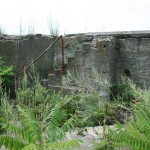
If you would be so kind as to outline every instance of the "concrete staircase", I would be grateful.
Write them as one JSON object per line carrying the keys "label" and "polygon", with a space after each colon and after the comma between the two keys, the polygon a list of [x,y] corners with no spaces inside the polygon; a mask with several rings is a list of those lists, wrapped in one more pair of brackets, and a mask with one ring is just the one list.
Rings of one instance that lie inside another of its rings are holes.
{"label": "concrete staircase", "polygon": [[[65,58],[65,75],[62,76],[61,71],[61,69],[57,66],[61,66],[60,61],[61,59],[60,48],[58,54],[56,50],[56,55],[55,55],[54,59],[56,63],[54,63],[58,69],[54,69],[53,73],[48,75],[48,79],[44,80],[44,85],[49,89],[54,91],[58,91],[61,90],[65,92],[63,93],[75,92],[79,92],[87,89],[86,84],[90,84],[98,90],[100,91],[100,95],[105,96],[105,95],[109,96],[109,90],[103,90],[103,88],[99,86],[96,85],[98,85],[95,80],[95,77],[93,77],[92,69],[94,68],[99,74],[106,85],[106,87],[108,87],[112,81],[111,78],[114,74],[115,50],[115,43],[113,38],[111,37],[92,37],[89,39],[81,37],[77,37],[72,40],[76,40],[74,43],[71,41],[68,42],[70,44],[67,44],[67,39],[66,40],[66,45],[64,46],[65,50],[64,54]],[[78,77],[80,81],[81,81],[78,86],[80,87],[77,87],[75,83],[71,83],[68,87],[64,87],[62,83],[64,83],[64,76],[66,76],[67,72],[73,72],[77,79]],[[72,51],[69,52],[70,48],[71,50]],[[69,53],[72,52],[73,55],[70,55],[72,53]],[[81,40],[77,40],[79,38]]]}
{"label": "concrete staircase", "polygon": [[76,65],[80,65],[80,61],[79,61],[81,57],[81,55],[85,52],[82,50],[75,50],[75,51],[73,56],[69,56],[65,58],[64,68],[65,73],[66,74],[62,75],[62,71],[61,68],[55,69],[54,70],[52,74],[48,74],[48,78],[42,80],[42,84],[52,91],[59,92],[60,90],[62,91],[64,95],[70,93],[74,93],[78,92],[78,87],[73,84],[74,85],[70,85],[66,87],[62,86],[64,85],[62,84],[64,79],[67,74],[68,71],[72,72],[75,68]]}

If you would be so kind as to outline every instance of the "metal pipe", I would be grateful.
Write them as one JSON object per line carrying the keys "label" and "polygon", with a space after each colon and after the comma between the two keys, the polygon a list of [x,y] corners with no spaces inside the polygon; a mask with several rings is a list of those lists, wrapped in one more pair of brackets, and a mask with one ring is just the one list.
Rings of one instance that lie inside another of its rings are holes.
{"label": "metal pipe", "polygon": [[61,37],[61,46],[62,50],[61,48],[62,52],[61,50],[62,54],[62,61],[61,64],[62,62],[61,67],[61,72],[63,76],[65,73],[64,59],[64,41],[62,35]]}
{"label": "metal pipe", "polygon": [[54,45],[55,45],[56,42],[61,38],[62,40],[62,35],[60,36],[51,44],[50,45],[47,49],[40,54],[37,58],[26,67],[25,67],[24,71],[26,72],[27,69],[31,67],[32,63],[33,64],[42,56]]}

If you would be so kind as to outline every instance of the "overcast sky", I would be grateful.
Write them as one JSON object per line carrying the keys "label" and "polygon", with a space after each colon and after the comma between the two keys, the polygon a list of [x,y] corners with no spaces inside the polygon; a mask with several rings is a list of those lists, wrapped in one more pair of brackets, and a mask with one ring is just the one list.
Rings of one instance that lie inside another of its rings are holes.
{"label": "overcast sky", "polygon": [[50,23],[56,30],[58,28],[60,34],[88,32],[98,32],[117,31],[146,30],[150,30],[150,0],[0,0],[0,27],[5,33],[10,34],[20,34],[20,30],[22,30],[22,33],[28,33],[32,29],[36,33],[49,34],[49,29],[48,27]]}

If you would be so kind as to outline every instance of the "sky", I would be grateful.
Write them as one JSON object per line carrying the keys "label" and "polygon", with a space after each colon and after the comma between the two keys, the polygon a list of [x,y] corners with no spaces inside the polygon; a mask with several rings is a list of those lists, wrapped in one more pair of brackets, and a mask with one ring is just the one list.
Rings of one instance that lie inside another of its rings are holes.
{"label": "sky", "polygon": [[123,31],[150,30],[150,0],[0,0],[0,30],[7,34],[21,34],[34,33],[49,34],[52,30],[57,31],[61,34],[83,33],[92,32],[102,32],[119,31]]}

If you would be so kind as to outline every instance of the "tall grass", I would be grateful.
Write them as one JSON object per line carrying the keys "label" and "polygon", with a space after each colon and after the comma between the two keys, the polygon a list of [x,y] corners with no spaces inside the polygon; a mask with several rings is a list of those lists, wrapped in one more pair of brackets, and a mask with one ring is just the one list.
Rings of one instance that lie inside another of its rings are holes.
{"label": "tall grass", "polygon": [[47,25],[49,33],[50,36],[55,37],[59,36],[59,32],[58,23],[56,23],[53,21],[51,17],[49,17],[47,21]]}
{"label": "tall grass", "polygon": [[[79,75],[78,73],[71,73],[69,72],[67,77],[63,79],[63,85],[66,89],[69,86],[76,86],[78,89],[78,98],[73,101],[70,105],[71,108],[75,110],[77,108],[79,115],[80,113],[79,118],[81,119],[79,125],[80,127],[91,126],[95,126],[107,124],[113,124],[115,119],[114,114],[115,116],[116,111],[120,106],[119,102],[117,101],[111,101],[110,98],[110,89],[111,85],[110,82],[109,77],[104,76],[94,69],[92,71],[87,74],[90,76],[88,76],[84,74]],[[106,107],[108,107],[107,112],[107,118],[106,115]]]}
{"label": "tall grass", "polygon": [[128,84],[130,87],[131,92],[134,97],[133,102],[132,100],[131,109],[130,107],[131,113],[130,118],[128,118],[128,120],[125,124],[121,124],[118,122],[116,122],[115,127],[110,129],[108,129],[107,137],[104,138],[96,148],[98,150],[107,150],[108,148],[114,150],[119,149],[138,150],[149,150],[150,148],[150,108],[150,90],[142,90],[135,85],[131,80],[128,80]]}
{"label": "tall grass", "polygon": [[[149,140],[150,136],[148,131],[150,130],[150,109],[150,91],[147,90],[143,91],[136,87],[137,86],[127,79],[128,89],[130,91],[124,90],[132,94],[132,99],[130,105],[122,105],[122,101],[120,101],[120,94],[118,99],[115,97],[116,101],[111,101],[109,96],[110,92],[110,86],[112,86],[110,83],[109,77],[104,76],[95,70],[93,70],[86,76],[83,74],[74,74],[68,73],[68,75],[63,81],[63,87],[72,86],[78,87],[77,93],[69,94],[65,96],[60,93],[52,93],[40,84],[40,80],[41,80],[35,68],[32,68],[32,71],[27,74],[21,79],[19,84],[16,90],[16,97],[15,104],[11,102],[9,96],[2,90],[0,90],[0,94],[1,102],[2,109],[0,111],[3,117],[7,117],[7,123],[12,124],[10,123],[15,122],[20,123],[20,118],[18,114],[24,112],[24,119],[30,118],[30,130],[34,123],[39,124],[41,128],[40,130],[47,134],[44,141],[49,140],[54,143],[57,140],[61,140],[57,137],[65,137],[65,132],[74,127],[82,127],[102,125],[108,125],[112,124],[116,121],[115,114],[119,108],[121,111],[125,109],[125,114],[128,109],[130,112],[130,119],[123,122],[124,124],[117,122],[117,126],[113,129],[108,129],[109,133],[104,126],[104,139],[96,149],[101,149],[105,150],[108,149],[127,148],[131,150],[149,150]],[[29,124],[22,124],[22,128],[25,125],[26,128]],[[18,104],[21,109],[16,108],[16,105]],[[52,123],[52,126],[47,127],[49,123]],[[28,113],[28,111],[33,113],[33,116]],[[65,125],[66,121],[69,125],[69,127]],[[50,144],[54,145],[52,147],[56,146],[56,143]],[[8,126],[5,126],[5,130],[7,130]],[[35,122],[31,122],[33,118]],[[4,128],[4,124],[0,123]],[[127,109],[126,106],[131,106]],[[17,129],[12,131],[18,131]],[[7,142],[6,145],[10,145]],[[59,145],[63,143],[57,143]]]}
{"label": "tall grass", "polygon": [[[1,132],[5,131],[0,137],[0,147],[4,144],[6,148],[15,149],[22,149],[20,148],[28,149],[32,149],[34,146],[34,149],[52,149],[56,148],[61,149],[76,149],[80,147],[80,141],[76,140],[68,140],[62,141],[65,137],[65,133],[73,129],[76,121],[76,117],[74,113],[73,115],[68,114],[66,118],[67,111],[63,108],[71,101],[72,101],[74,96],[68,96],[62,97],[58,95],[60,94],[51,93],[45,88],[41,85],[39,76],[37,72],[33,69],[32,71],[27,74],[21,79],[20,83],[16,89],[16,96],[15,103],[12,102],[7,94],[2,90],[0,94],[1,102],[1,108],[0,113],[1,112],[0,124],[3,130]],[[31,81],[30,77],[32,79],[32,83]]]}
{"label": "tall grass", "polygon": [[0,35],[5,34],[5,30],[0,26]]}

